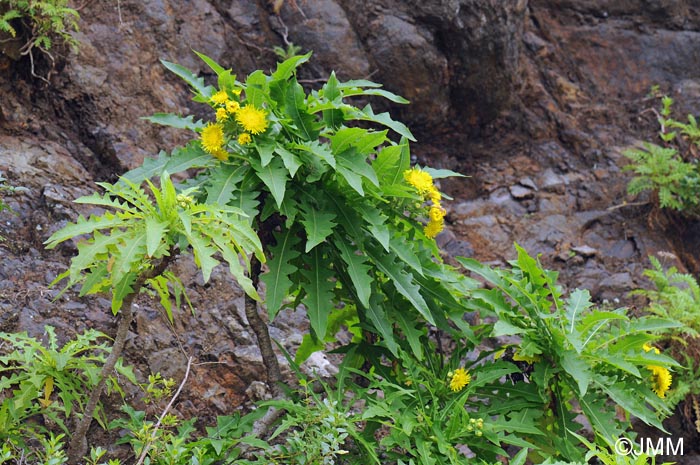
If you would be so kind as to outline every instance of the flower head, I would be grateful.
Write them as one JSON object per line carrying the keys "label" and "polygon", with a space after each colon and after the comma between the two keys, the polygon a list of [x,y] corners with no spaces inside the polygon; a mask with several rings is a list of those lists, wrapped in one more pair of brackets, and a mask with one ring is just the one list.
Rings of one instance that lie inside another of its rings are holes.
{"label": "flower head", "polygon": [[253,134],[259,134],[265,131],[268,125],[267,116],[267,112],[264,110],[256,108],[251,105],[247,105],[239,109],[236,113],[236,120],[244,129],[244,130]]}
{"label": "flower head", "polygon": [[252,140],[251,135],[247,133],[241,133],[238,137],[237,141],[240,145],[244,145],[249,144]]}
{"label": "flower head", "polygon": [[435,204],[429,208],[429,216],[430,220],[434,222],[438,222],[442,221],[446,213],[446,212],[439,204]]}
{"label": "flower head", "polygon": [[201,138],[202,147],[208,152],[214,155],[223,150],[224,138],[224,134],[223,127],[219,124],[210,123],[202,129]]}
{"label": "flower head", "polygon": [[218,122],[222,122],[228,119],[229,115],[226,109],[224,108],[218,108],[216,111],[216,121]]}
{"label": "flower head", "polygon": [[234,113],[240,109],[240,105],[237,101],[233,100],[230,100],[225,103],[225,108],[228,113]]}
{"label": "flower head", "polygon": [[210,99],[211,103],[222,105],[226,103],[229,99],[227,92],[224,90],[218,90]]}
{"label": "flower head", "polygon": [[425,236],[431,239],[436,237],[444,228],[444,222],[441,218],[439,221],[433,221],[432,218],[424,228],[424,232]]}
{"label": "flower head", "polygon": [[418,168],[415,167],[404,172],[404,179],[418,191],[424,198],[430,194],[435,188],[433,184],[432,176],[428,173]]}
{"label": "flower head", "polygon": [[466,385],[470,383],[471,379],[471,375],[463,368],[459,368],[451,373],[449,386],[452,391],[455,392],[461,391]]}
{"label": "flower head", "polygon": [[668,369],[659,366],[651,365],[647,367],[652,373],[651,379],[652,389],[660,398],[665,398],[665,394],[669,389],[671,385],[672,381],[672,376]]}

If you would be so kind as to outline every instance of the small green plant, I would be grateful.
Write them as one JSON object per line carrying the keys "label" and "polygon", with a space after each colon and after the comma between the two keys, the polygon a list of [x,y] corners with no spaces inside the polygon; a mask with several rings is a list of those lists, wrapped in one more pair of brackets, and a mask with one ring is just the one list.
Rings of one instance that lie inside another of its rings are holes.
{"label": "small green plant", "polygon": [[279,46],[274,46],[273,51],[278,58],[284,61],[297,55],[302,51],[302,47],[290,42],[287,44],[286,48]]}
{"label": "small green plant", "polygon": [[68,0],[0,0],[0,31],[8,32],[11,37],[17,37],[18,33],[25,32],[25,42],[22,48],[23,54],[29,53],[35,47],[44,51],[51,49],[54,40],[58,39],[75,48],[78,44],[75,38],[71,35],[71,31],[78,31],[78,23],[79,15],[76,10],[68,6]]}
{"label": "small green plant", "polygon": [[642,147],[628,149],[623,154],[634,162],[626,166],[624,170],[633,171],[636,175],[628,185],[628,193],[635,195],[648,190],[654,191],[659,207],[677,210],[691,217],[700,215],[700,166],[695,154],[700,145],[700,130],[694,115],[688,115],[686,124],[672,117],[673,99],[667,96],[661,98],[662,108],[656,114],[660,127],[659,136],[664,146],[646,142]]}
{"label": "small green plant", "polygon": [[[652,268],[644,270],[644,275],[651,280],[653,288],[633,291],[631,295],[641,295],[648,299],[647,311],[656,315],[680,322],[683,326],[668,330],[665,339],[670,351],[685,362],[678,373],[676,387],[670,392],[669,401],[670,405],[676,405],[684,401],[692,413],[688,416],[692,418],[700,409],[696,407],[700,398],[700,318],[700,284],[692,275],[679,272],[676,267],[665,268],[657,258],[650,256],[649,258]],[[700,423],[696,423],[695,427],[700,433]]]}
{"label": "small green plant", "polygon": [[[465,268],[481,276],[493,285],[493,289],[472,291],[471,296],[485,315],[491,314],[499,319],[493,326],[491,336],[517,336],[522,339],[511,359],[525,375],[511,376],[512,383],[494,382],[480,395],[492,401],[483,403],[477,413],[482,418],[499,412],[514,430],[523,434],[541,457],[560,455],[569,460],[582,460],[582,454],[576,446],[578,439],[574,434],[582,426],[574,421],[573,405],[577,405],[600,440],[615,442],[630,426],[629,419],[623,421],[615,415],[614,404],[648,424],[664,430],[660,420],[672,412],[664,399],[671,383],[670,369],[681,366],[671,358],[652,349],[650,342],[657,338],[653,333],[680,327],[680,323],[656,317],[631,318],[621,309],[613,311],[598,310],[592,305],[588,291],[575,290],[565,299],[556,281],[557,273],[545,270],[521,248],[516,246],[519,253],[512,270],[493,270],[471,259],[457,259]],[[505,353],[505,349],[494,354],[500,359]],[[524,408],[516,410],[512,405],[521,403]]]}
{"label": "small green plant", "polygon": [[[65,434],[69,433],[65,422],[77,414],[84,414],[89,391],[96,385],[99,373],[110,349],[106,342],[107,336],[95,330],[88,330],[60,347],[53,327],[46,326],[47,345],[23,333],[0,333],[3,353],[0,357],[0,433],[0,440],[29,452],[28,442],[31,438],[48,441],[55,447],[63,436],[55,437],[36,419],[47,418]],[[135,383],[135,378],[131,369],[120,364],[116,365],[118,373]],[[122,392],[115,377],[111,376],[108,381],[110,391]],[[95,417],[102,426],[106,428],[106,422],[103,410],[99,405]]]}

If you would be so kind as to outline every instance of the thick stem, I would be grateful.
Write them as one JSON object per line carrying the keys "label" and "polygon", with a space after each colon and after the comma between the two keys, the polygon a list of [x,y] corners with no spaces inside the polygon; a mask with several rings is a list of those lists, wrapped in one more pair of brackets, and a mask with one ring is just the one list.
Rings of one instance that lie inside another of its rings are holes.
{"label": "thick stem", "polygon": [[[257,302],[246,294],[245,299],[245,313],[249,324],[255,333],[258,344],[267,373],[268,383],[274,397],[281,395],[281,391],[278,384],[282,379],[281,371],[279,365],[276,354],[274,352],[267,325],[259,315]],[[255,288],[257,288],[261,271],[261,263],[254,255],[251,261],[251,279]]]}
{"label": "thick stem", "polygon": [[104,364],[100,373],[98,382],[92,391],[82,417],[78,423],[69,445],[68,454],[68,464],[77,465],[88,450],[87,435],[96,408],[108,378],[113,372],[116,364],[122,353],[134,314],[132,304],[146,281],[163,273],[174,256],[172,249],[169,256],[165,256],[156,266],[141,274],[136,280],[133,286],[133,292],[124,298],[119,314],[119,321],[112,349]]}

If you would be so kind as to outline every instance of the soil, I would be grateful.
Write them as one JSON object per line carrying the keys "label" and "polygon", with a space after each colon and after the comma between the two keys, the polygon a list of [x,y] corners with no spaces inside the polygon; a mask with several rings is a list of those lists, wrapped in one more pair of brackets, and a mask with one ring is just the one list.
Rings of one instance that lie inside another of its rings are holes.
{"label": "soil", "polygon": [[[649,109],[658,104],[646,94],[652,82],[675,96],[684,95],[679,110],[691,113],[700,101],[700,81],[692,79],[696,57],[688,57],[687,68],[653,66],[666,52],[648,45],[655,39],[674,50],[696,46],[695,16],[688,16],[689,25],[678,21],[683,12],[669,11],[665,23],[634,10],[614,9],[603,16],[602,2],[538,1],[514,11],[521,18],[506,25],[517,44],[512,76],[504,79],[513,93],[484,99],[483,105],[500,105],[496,117],[472,105],[468,115],[458,113],[454,92],[415,93],[417,99],[438,96],[448,106],[427,114],[402,108],[401,115],[416,123],[419,141],[411,150],[417,162],[464,173],[470,177],[443,181],[441,189],[455,199],[447,203],[447,230],[437,238],[446,258],[469,256],[500,267],[515,257],[514,241],[540,257],[544,266],[558,271],[565,289],[588,288],[596,302],[642,309],[644,302],[628,293],[649,284],[642,274],[652,254],[664,264],[700,275],[700,223],[659,212],[649,197],[627,197],[624,148],[654,135],[657,123]],[[0,53],[0,169],[12,184],[28,188],[4,199],[16,213],[0,212],[0,331],[44,336],[44,325],[53,325],[63,342],[89,327],[113,334],[115,326],[106,297],[80,298],[73,289],[63,294],[49,286],[77,250],[75,242],[47,251],[42,244],[53,231],[91,211],[71,201],[94,190],[96,181],[108,181],[161,150],[169,150],[185,140],[182,133],[153,126],[138,117],[158,112],[199,113],[183,85],[156,62],[161,57],[201,71],[189,47],[244,70],[269,67],[275,61],[268,44],[281,43],[280,23],[260,5],[199,1],[122,2],[119,12],[107,2],[86,2],[82,13],[79,55],[60,50],[50,86],[31,76],[28,60],[15,61]],[[205,284],[189,257],[178,258],[173,270],[183,278],[196,312],[180,309],[171,324],[151,298],[142,295],[124,355],[143,382],[152,371],[181,380],[190,356],[194,357],[193,371],[175,410],[210,424],[215,416],[243,409],[268,394],[260,383],[261,357],[244,315],[242,293],[222,268]],[[369,72],[378,66],[390,89],[392,73],[359,46],[378,39],[369,32],[350,36],[347,29],[361,27],[362,18],[348,14],[349,20],[337,26],[349,50],[358,50],[342,72]],[[309,327],[302,311],[285,310],[271,324],[271,335],[292,353]],[[677,415],[668,422],[670,431],[685,438],[685,456],[676,458],[679,464],[700,464],[698,434]],[[441,28],[421,9],[409,23],[417,48],[435,45],[426,31]],[[301,44],[312,39],[322,44],[324,36],[305,38],[306,22],[287,1],[281,14]],[[649,65],[649,73],[640,65],[618,73],[615,66],[643,59]],[[321,63],[337,64],[337,50],[318,57]],[[445,52],[444,79],[457,66]],[[622,35],[631,45],[627,52],[613,46]],[[46,73],[50,64],[38,55],[36,71]],[[305,77],[311,83],[320,76],[315,67]],[[371,28],[389,21],[384,17],[364,26]],[[415,83],[402,81],[395,85],[423,89]],[[138,398],[138,389],[130,387],[126,395]],[[309,15],[317,10],[300,3]]]}

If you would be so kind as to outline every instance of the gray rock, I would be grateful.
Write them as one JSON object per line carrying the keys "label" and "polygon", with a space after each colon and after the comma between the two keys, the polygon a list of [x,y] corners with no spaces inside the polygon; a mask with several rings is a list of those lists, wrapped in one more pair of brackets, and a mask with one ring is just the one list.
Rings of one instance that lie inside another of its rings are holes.
{"label": "gray rock", "polygon": [[519,185],[514,185],[509,187],[509,191],[512,197],[518,200],[530,199],[534,197],[534,191],[526,187]]}

